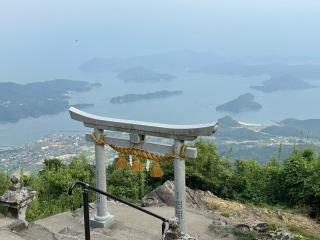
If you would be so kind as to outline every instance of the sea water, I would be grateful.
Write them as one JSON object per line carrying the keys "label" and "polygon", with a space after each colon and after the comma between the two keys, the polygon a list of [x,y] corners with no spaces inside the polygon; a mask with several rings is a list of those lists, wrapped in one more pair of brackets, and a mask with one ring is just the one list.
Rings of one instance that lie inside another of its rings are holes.
{"label": "sea water", "polygon": [[[154,83],[127,83],[120,80],[115,73],[92,77],[78,73],[71,79],[99,82],[103,85],[88,92],[74,94],[70,100],[70,104],[81,103],[93,103],[94,107],[83,110],[98,115],[119,118],[166,123],[185,124],[192,124],[212,122],[228,114],[239,121],[269,125],[286,118],[308,119],[313,118],[320,118],[320,111],[316,108],[320,100],[320,88],[289,91],[281,91],[270,93],[264,93],[251,89],[250,86],[259,85],[263,80],[267,80],[268,76],[247,77],[198,74],[186,72],[169,72],[179,77],[171,81],[162,81]],[[15,146],[31,142],[53,133],[70,134],[90,132],[90,129],[86,129],[81,123],[70,119],[68,112],[64,111],[58,114],[42,116],[38,118],[31,118],[23,119],[15,123],[0,124],[0,146]],[[215,110],[216,106],[247,92],[253,93],[255,100],[263,106],[260,111],[234,114],[219,112]],[[138,94],[159,91],[161,90],[182,90],[183,94],[163,99],[144,100],[132,103],[114,104],[110,103],[111,97],[132,93]],[[320,80],[309,81],[314,85],[320,85]]]}

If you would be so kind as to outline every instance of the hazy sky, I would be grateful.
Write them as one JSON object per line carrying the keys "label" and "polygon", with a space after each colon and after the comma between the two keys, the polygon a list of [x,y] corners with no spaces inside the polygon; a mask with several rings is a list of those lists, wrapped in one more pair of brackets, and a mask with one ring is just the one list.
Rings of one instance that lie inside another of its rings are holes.
{"label": "hazy sky", "polygon": [[12,81],[25,77],[27,82],[35,79],[61,77],[77,68],[82,62],[93,57],[138,55],[180,49],[207,51],[221,55],[234,56],[250,55],[315,56],[320,56],[320,0],[141,0],[8,0],[0,0],[0,81]]}

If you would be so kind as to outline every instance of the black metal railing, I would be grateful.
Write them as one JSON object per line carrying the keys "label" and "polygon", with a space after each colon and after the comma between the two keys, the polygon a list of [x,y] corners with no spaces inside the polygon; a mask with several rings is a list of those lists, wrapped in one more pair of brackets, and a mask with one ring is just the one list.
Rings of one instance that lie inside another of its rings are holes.
{"label": "black metal railing", "polygon": [[85,240],[90,240],[90,227],[89,206],[89,190],[91,190],[95,192],[103,195],[109,198],[122,203],[138,210],[156,218],[162,221],[162,235],[163,235],[169,220],[165,218],[147,210],[134,204],[128,202],[115,196],[91,186],[89,184],[79,181],[72,183],[70,187],[67,194],[72,195],[73,191],[73,189],[79,186],[82,188],[83,192],[83,204],[84,220],[85,236]]}

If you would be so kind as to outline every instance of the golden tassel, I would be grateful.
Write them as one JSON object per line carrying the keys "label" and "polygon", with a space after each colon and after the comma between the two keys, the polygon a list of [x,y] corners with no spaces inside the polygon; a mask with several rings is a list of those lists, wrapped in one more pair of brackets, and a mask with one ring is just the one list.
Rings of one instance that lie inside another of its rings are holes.
{"label": "golden tassel", "polygon": [[126,159],[124,154],[120,153],[119,157],[116,163],[116,167],[119,169],[123,169],[128,168],[128,163]]}
{"label": "golden tassel", "polygon": [[151,169],[150,174],[151,177],[162,177],[164,174],[163,170],[162,170],[160,165],[159,162],[155,161],[154,162]]}
{"label": "golden tassel", "polygon": [[144,170],[144,166],[141,162],[139,158],[135,157],[133,157],[132,167],[132,171],[139,172],[143,172]]}

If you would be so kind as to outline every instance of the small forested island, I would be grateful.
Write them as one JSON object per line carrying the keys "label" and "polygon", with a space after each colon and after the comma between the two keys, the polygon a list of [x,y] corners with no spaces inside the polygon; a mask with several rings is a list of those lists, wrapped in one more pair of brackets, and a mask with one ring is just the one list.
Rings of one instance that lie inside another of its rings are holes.
{"label": "small forested island", "polygon": [[287,74],[286,75],[282,75],[277,77],[272,77],[268,80],[264,81],[262,85],[260,86],[251,86],[251,88],[257,90],[269,93],[270,92],[285,90],[298,90],[303,89],[314,88],[315,86],[310,85],[310,84],[303,80],[294,76]]}
{"label": "small forested island", "polygon": [[[26,84],[19,84],[11,82],[6,82],[0,83],[0,122],[16,122],[23,118],[31,117],[35,118],[44,115],[51,114],[55,114],[67,109],[69,105],[68,100],[72,92],[82,92],[87,91],[95,87],[99,86],[99,84],[65,79],[50,80],[52,81],[37,82]],[[85,105],[81,104],[82,108]]]}
{"label": "small forested island", "polygon": [[248,111],[257,111],[261,109],[262,107],[260,104],[254,101],[255,96],[249,93],[247,93],[242,95],[241,95],[235,99],[232,100],[216,107],[216,110],[219,111],[225,112],[238,113]]}
{"label": "small forested island", "polygon": [[158,73],[144,67],[133,67],[135,68],[131,68],[121,71],[118,75],[119,79],[120,79],[126,82],[145,83],[149,83],[163,81],[167,81],[172,80],[176,78],[176,76],[166,73]]}
{"label": "small forested island", "polygon": [[172,96],[179,95],[183,93],[182,91],[172,91],[164,90],[162,91],[158,91],[149,93],[137,94],[128,94],[111,98],[110,103],[117,104],[125,103],[129,103],[143,100],[147,100],[163,98],[167,98]]}

